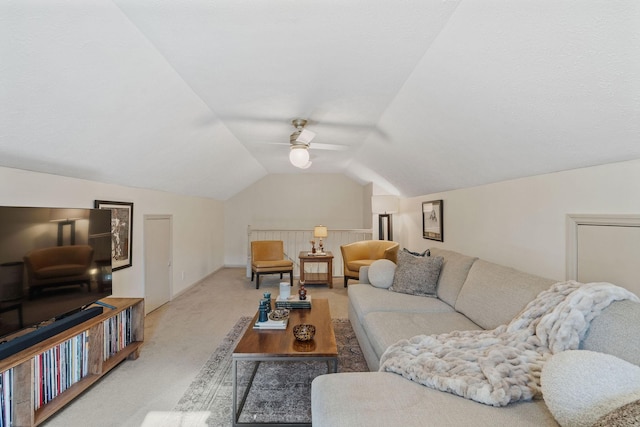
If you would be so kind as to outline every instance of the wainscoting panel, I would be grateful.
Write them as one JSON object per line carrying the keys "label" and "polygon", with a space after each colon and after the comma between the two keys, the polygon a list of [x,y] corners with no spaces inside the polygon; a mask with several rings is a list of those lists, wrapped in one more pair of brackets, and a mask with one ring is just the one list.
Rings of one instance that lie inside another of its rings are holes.
{"label": "wainscoting panel", "polygon": [[[314,240],[313,235],[313,230],[275,229],[267,229],[253,228],[249,225],[248,229],[247,260],[247,277],[251,277],[251,241],[262,240],[283,240],[285,255],[294,262],[294,276],[299,277],[300,268],[298,256],[301,251],[311,251],[311,245],[310,241]],[[333,277],[343,277],[343,263],[340,248],[341,245],[364,240],[371,240],[374,232],[370,229],[329,229],[327,238],[323,239],[324,247],[324,251],[331,251],[334,256],[333,263]],[[320,264],[311,264],[305,267],[305,271],[314,272],[325,272]],[[316,239],[316,249],[319,245]]]}

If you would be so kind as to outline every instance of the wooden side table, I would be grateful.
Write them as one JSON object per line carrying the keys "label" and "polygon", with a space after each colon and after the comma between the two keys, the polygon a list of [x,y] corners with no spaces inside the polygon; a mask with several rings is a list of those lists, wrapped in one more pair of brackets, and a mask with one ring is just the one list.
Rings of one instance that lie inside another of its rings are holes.
{"label": "wooden side table", "polygon": [[[323,254],[314,254],[310,255],[309,252],[303,251],[299,253],[300,267],[300,280],[307,284],[328,284],[331,289],[333,287],[332,264],[334,256],[329,250]],[[323,263],[327,264],[327,273],[306,273],[304,268],[306,263]]]}

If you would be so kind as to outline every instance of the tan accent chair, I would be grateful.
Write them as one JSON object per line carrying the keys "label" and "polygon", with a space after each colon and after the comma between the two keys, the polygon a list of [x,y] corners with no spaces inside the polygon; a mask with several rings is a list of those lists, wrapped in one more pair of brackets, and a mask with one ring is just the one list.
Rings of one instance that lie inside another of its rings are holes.
{"label": "tan accent chair", "polygon": [[344,265],[344,287],[347,287],[348,279],[359,279],[359,269],[364,266],[370,266],[375,260],[382,259],[388,259],[397,264],[397,255],[399,248],[399,244],[393,241],[381,240],[366,240],[343,245],[341,247],[342,256]]}
{"label": "tan accent chair", "polygon": [[289,273],[291,286],[293,286],[293,262],[284,257],[284,248],[283,241],[279,240],[265,240],[263,241],[251,241],[251,266],[252,270],[251,281],[254,281],[254,274],[256,277],[256,289],[259,289],[260,274],[280,274],[281,280],[284,273]]}

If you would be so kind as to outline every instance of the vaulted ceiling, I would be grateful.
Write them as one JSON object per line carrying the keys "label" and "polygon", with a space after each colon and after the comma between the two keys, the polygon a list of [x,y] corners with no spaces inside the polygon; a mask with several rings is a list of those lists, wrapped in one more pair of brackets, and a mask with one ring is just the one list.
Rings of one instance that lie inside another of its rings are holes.
{"label": "vaulted ceiling", "polygon": [[[415,196],[531,175],[640,158],[640,3],[636,0],[332,0],[3,0],[0,4],[0,165],[87,179],[225,200],[270,173],[343,173],[362,183],[373,182],[390,193]],[[302,171],[288,162],[292,118],[308,118],[307,128],[317,134],[311,145],[312,167]],[[319,150],[313,144],[343,145],[343,151]]]}

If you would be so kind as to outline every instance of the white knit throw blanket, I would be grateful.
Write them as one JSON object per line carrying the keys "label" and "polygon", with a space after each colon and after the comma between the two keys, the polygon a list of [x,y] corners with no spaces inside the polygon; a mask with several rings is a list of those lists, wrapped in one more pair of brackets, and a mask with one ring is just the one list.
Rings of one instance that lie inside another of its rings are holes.
{"label": "white knit throw blanket", "polygon": [[623,288],[607,283],[595,283],[583,284],[573,281],[555,283],[550,289],[542,292],[532,301],[507,325],[502,325],[493,330],[456,331],[438,335],[420,335],[407,340],[402,340],[388,348],[380,359],[380,371],[394,372],[425,386],[452,393],[482,403],[494,406],[504,406],[513,402],[541,397],[540,377],[543,364],[552,354],[571,349],[577,349],[592,321],[613,301],[628,299],[640,302],[637,296]]}

